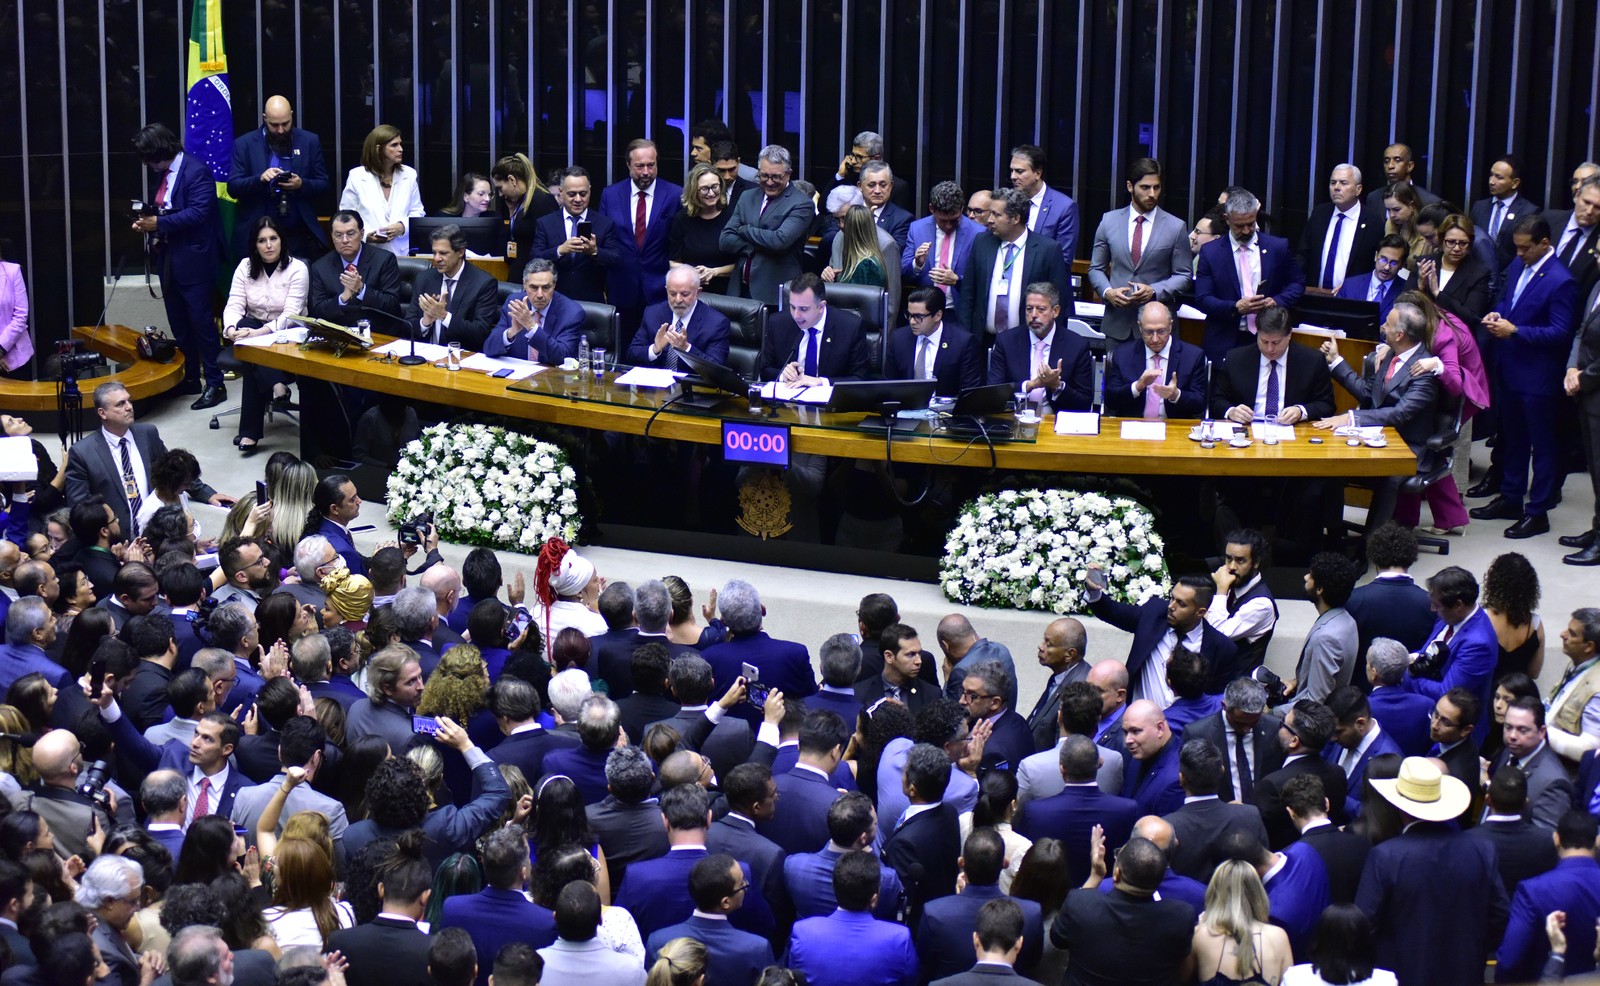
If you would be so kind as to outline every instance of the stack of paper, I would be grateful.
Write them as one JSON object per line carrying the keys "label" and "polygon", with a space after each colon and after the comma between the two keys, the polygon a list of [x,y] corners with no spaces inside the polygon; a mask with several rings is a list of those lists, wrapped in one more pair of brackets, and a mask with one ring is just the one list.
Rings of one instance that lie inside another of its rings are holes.
{"label": "stack of paper", "polygon": [[490,374],[494,374],[504,370],[510,370],[507,380],[523,380],[539,372],[545,367],[530,361],[506,357],[489,357],[477,352],[463,357],[461,364],[461,369]]}
{"label": "stack of paper", "polygon": [[266,347],[282,343],[299,344],[305,342],[308,335],[307,329],[300,327],[280,329],[272,332],[234,340],[234,345],[239,345],[257,347]]}
{"label": "stack of paper", "polygon": [[1086,436],[1098,435],[1100,428],[1100,415],[1095,412],[1073,412],[1057,411],[1054,429],[1057,435]]}
{"label": "stack of paper", "polygon": [[826,404],[831,398],[832,386],[828,384],[806,386],[792,385],[773,381],[762,385],[761,394],[764,399],[777,401],[821,405]]}
{"label": "stack of paper", "polygon": [[1253,438],[1258,441],[1268,441],[1287,442],[1295,439],[1295,428],[1291,425],[1285,425],[1264,421],[1251,423],[1251,433]]}
{"label": "stack of paper", "polygon": [[678,379],[687,375],[680,372],[651,367],[634,367],[616,378],[617,385],[660,389],[669,388],[675,385]]}
{"label": "stack of paper", "polygon": [[[430,362],[443,360],[448,352],[448,347],[430,343],[414,342],[416,355]],[[406,340],[396,340],[383,346],[375,348],[373,352],[386,355],[401,356],[409,355],[412,351],[413,342]]]}
{"label": "stack of paper", "polygon": [[1120,438],[1128,440],[1164,441],[1166,437],[1166,425],[1165,421],[1124,420],[1121,424]]}

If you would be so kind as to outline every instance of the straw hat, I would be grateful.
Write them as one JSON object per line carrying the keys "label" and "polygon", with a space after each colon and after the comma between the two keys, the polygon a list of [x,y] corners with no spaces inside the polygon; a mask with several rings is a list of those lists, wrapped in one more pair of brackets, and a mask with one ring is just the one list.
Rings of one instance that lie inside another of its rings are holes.
{"label": "straw hat", "polygon": [[1394,779],[1370,779],[1376,791],[1405,814],[1423,821],[1448,821],[1460,816],[1470,806],[1471,794],[1463,782],[1440,769],[1432,760],[1421,757],[1407,757],[1402,762],[1398,777]]}

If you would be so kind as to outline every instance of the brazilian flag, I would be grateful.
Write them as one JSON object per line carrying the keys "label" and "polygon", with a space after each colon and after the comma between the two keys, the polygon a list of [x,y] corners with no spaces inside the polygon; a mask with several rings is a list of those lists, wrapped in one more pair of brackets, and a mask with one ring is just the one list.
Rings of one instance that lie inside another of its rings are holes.
{"label": "brazilian flag", "polygon": [[227,194],[226,184],[229,174],[234,139],[230,92],[222,25],[222,0],[194,0],[188,47],[186,116],[183,137],[184,151],[203,160],[210,168],[216,181],[220,215],[227,243],[232,243],[233,201]]}

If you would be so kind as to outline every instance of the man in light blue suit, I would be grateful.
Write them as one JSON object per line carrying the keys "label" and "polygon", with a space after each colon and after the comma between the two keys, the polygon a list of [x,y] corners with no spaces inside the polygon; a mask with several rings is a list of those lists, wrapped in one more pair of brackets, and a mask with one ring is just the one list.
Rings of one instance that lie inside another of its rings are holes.
{"label": "man in light blue suit", "polygon": [[692,267],[682,265],[672,268],[665,277],[667,300],[645,308],[640,324],[626,355],[627,361],[633,365],[688,370],[688,364],[675,356],[674,351],[688,352],[721,365],[727,365],[731,328],[728,318],[709,306],[699,305],[700,285],[698,276]]}
{"label": "man in light blue suit", "polygon": [[522,280],[524,295],[506,300],[497,323],[484,341],[484,354],[493,357],[503,356],[536,361],[548,365],[558,365],[577,354],[585,320],[584,311],[577,303],[556,291],[557,278],[554,263],[545,259],[533,259],[526,264]]}
{"label": "man in light blue suit", "polygon": [[1193,258],[1189,249],[1186,222],[1158,207],[1163,188],[1161,165],[1154,158],[1142,157],[1132,163],[1126,184],[1131,205],[1105,213],[1094,236],[1088,278],[1106,305],[1100,329],[1108,338],[1120,341],[1135,337],[1139,310],[1149,301],[1160,301],[1172,308],[1178,296],[1190,290]]}
{"label": "man in light blue suit", "polygon": [[1051,238],[1059,244],[1065,265],[1070,273],[1075,256],[1078,231],[1078,208],[1071,197],[1045,184],[1046,158],[1043,149],[1034,144],[1021,144],[1012,149],[1009,169],[1013,186],[1023,192],[1030,199],[1029,230]]}
{"label": "man in light blue suit", "polygon": [[729,917],[740,909],[751,889],[738,861],[731,855],[717,853],[697,861],[689,875],[689,893],[694,902],[694,911],[687,920],[658,929],[646,941],[646,956],[655,956],[666,943],[680,937],[691,938],[703,944],[707,951],[706,981],[714,983],[753,983],[761,970],[775,961],[771,945],[764,939],[731,926]]}
{"label": "man in light blue suit", "polygon": [[929,198],[930,215],[911,223],[901,259],[902,279],[907,287],[936,287],[945,293],[947,308],[955,311],[973,242],[986,231],[985,226],[963,215],[966,198],[958,184],[951,180],[934,185]]}
{"label": "man in light blue suit", "polygon": [[1458,566],[1449,566],[1429,578],[1426,585],[1434,611],[1440,617],[1420,651],[1425,653],[1435,646],[1443,647],[1447,654],[1440,679],[1405,674],[1405,689],[1437,701],[1453,688],[1464,688],[1479,699],[1480,708],[1475,727],[1481,736],[1489,729],[1493,677],[1499,654],[1498,637],[1486,611],[1478,606],[1479,586],[1472,573]]}
{"label": "man in light blue suit", "polygon": [[881,863],[867,851],[845,853],[833,870],[833,888],[840,906],[830,915],[798,920],[791,934],[787,961],[788,967],[804,973],[812,986],[910,986],[918,981],[919,965],[909,929],[905,925],[876,919],[871,913],[879,896]]}
{"label": "man in light blue suit", "polygon": [[818,851],[828,840],[828,812],[841,793],[833,784],[831,774],[838,765],[849,737],[849,730],[837,714],[826,709],[806,714],[799,731],[798,760],[790,771],[777,777],[775,782],[782,809],[758,825],[759,833],[791,854]]}

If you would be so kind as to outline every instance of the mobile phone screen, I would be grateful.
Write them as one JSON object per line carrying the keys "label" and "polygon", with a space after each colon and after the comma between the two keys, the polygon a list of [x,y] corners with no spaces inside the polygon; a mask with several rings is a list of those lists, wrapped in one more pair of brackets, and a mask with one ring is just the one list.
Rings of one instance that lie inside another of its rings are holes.
{"label": "mobile phone screen", "polygon": [[436,717],[412,715],[413,733],[431,736],[436,734],[439,728],[439,723]]}

